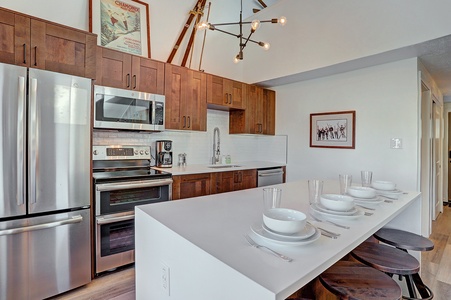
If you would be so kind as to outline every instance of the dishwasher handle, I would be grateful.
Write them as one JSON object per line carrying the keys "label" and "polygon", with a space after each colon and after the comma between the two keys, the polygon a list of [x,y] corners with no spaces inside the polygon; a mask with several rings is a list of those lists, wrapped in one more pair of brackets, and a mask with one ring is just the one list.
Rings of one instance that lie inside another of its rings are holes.
{"label": "dishwasher handle", "polygon": [[279,175],[283,175],[284,173],[283,171],[279,171],[277,172],[266,172],[262,173],[264,172],[258,174],[259,177],[265,177]]}

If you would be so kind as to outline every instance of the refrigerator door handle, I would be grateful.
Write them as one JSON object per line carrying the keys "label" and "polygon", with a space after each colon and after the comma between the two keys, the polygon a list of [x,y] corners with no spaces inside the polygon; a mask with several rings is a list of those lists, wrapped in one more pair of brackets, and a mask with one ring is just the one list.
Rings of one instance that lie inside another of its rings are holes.
{"label": "refrigerator door handle", "polygon": [[80,215],[76,216],[74,216],[68,219],[52,222],[42,224],[16,228],[3,230],[0,231],[0,236],[7,235],[11,235],[16,234],[33,231],[52,228],[64,225],[79,223],[83,221],[83,217]]}
{"label": "refrigerator door handle", "polygon": [[36,203],[36,178],[37,150],[38,146],[37,135],[38,135],[37,130],[37,78],[30,78],[30,89],[29,94],[30,104],[30,120],[29,124],[30,128],[29,138],[30,146],[30,167],[29,165],[30,182],[29,199],[30,203]]}
{"label": "refrigerator door handle", "polygon": [[25,77],[19,75],[18,90],[18,108],[17,131],[17,156],[16,160],[17,168],[17,205],[20,206],[25,204],[25,188],[24,184],[25,180],[25,173],[24,156],[26,152],[24,148],[24,127],[25,119],[24,121],[25,113],[25,103],[26,91],[25,93],[26,86],[26,82]]}

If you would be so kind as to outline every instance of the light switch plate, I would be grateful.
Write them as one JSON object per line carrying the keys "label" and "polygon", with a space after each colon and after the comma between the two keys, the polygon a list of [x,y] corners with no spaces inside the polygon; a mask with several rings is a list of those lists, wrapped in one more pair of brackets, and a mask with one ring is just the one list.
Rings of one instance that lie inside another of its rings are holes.
{"label": "light switch plate", "polygon": [[390,141],[390,148],[393,149],[402,149],[402,139],[400,138],[392,138]]}

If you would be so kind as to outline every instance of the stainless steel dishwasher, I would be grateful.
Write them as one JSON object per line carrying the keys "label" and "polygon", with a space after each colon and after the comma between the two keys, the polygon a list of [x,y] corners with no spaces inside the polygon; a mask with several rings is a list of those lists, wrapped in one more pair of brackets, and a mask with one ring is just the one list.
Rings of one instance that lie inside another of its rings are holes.
{"label": "stainless steel dishwasher", "polygon": [[282,167],[278,167],[276,168],[272,168],[258,169],[257,172],[257,183],[258,187],[271,185],[283,183],[283,177],[284,171]]}

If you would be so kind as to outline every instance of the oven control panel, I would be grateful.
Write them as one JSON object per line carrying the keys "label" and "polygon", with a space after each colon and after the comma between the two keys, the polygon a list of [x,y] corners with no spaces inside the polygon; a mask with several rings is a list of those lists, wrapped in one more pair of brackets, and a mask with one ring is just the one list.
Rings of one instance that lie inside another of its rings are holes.
{"label": "oven control panel", "polygon": [[139,146],[133,145],[129,146],[121,145],[110,145],[108,146],[93,146],[93,150],[92,154],[93,156],[93,160],[109,160],[138,159],[146,159],[151,160],[151,150],[150,146]]}

